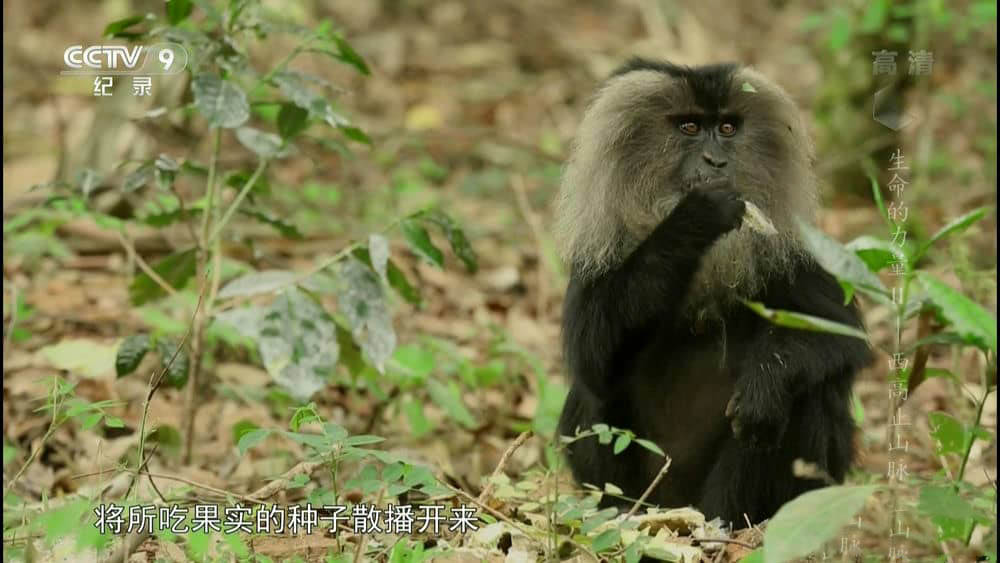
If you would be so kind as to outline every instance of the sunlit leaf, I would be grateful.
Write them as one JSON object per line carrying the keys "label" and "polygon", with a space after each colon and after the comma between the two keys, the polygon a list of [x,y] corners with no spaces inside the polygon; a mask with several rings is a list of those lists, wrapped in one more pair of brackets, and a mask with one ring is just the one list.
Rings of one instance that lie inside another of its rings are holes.
{"label": "sunlit leaf", "polygon": [[207,73],[202,73],[195,76],[192,80],[192,89],[194,96],[196,108],[203,114],[213,127],[234,128],[239,127],[245,123],[249,117],[249,107],[246,95],[240,87],[229,81],[221,79],[218,75]]}
{"label": "sunlit leaf", "polygon": [[864,506],[866,501],[879,487],[873,486],[833,486],[806,492],[781,507],[768,524],[764,539],[764,562],[769,563],[784,563],[799,557],[803,557],[819,549],[828,541],[833,538],[840,529],[853,520],[856,513]]}

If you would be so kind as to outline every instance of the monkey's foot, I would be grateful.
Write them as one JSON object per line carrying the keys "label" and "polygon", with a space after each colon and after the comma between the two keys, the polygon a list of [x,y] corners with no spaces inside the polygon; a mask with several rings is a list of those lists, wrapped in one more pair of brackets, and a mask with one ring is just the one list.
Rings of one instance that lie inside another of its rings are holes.
{"label": "monkey's foot", "polygon": [[736,390],[727,404],[725,415],[729,418],[734,435],[745,445],[753,449],[761,449],[768,450],[777,447],[783,437],[787,424],[787,417],[784,409],[768,403],[769,399],[755,398],[753,394],[740,390]]}

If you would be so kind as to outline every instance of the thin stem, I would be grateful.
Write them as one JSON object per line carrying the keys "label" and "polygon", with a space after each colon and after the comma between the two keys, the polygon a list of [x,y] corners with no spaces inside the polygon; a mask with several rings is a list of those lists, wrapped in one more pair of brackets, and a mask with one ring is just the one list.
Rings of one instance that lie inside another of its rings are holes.
{"label": "thin stem", "polygon": [[262,159],[254,172],[241,189],[237,196],[226,210],[221,218],[216,224],[212,234],[208,237],[206,242],[210,245],[217,239],[240,205],[261,175],[266,167],[268,162],[266,159]]}
{"label": "thin stem", "polygon": [[217,163],[221,148],[221,139],[222,129],[217,127],[207,181],[207,197],[206,208],[203,214],[201,230],[200,245],[203,252],[208,250],[208,241],[209,231],[213,217],[215,196],[215,178],[217,170]]}

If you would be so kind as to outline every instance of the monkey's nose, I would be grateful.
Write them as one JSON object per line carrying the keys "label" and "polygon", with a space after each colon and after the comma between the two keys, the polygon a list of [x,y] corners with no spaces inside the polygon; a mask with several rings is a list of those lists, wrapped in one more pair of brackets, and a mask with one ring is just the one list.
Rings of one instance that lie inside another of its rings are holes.
{"label": "monkey's nose", "polygon": [[703,159],[710,165],[716,168],[721,168],[727,165],[727,160],[723,157],[717,155],[713,155],[708,152],[703,152]]}

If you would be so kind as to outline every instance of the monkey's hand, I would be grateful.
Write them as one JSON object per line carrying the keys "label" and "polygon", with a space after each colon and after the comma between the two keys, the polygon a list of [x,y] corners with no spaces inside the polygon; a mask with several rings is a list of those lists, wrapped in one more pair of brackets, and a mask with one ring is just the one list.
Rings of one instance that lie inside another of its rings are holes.
{"label": "monkey's hand", "polygon": [[726,407],[725,415],[729,418],[734,435],[747,446],[754,449],[772,449],[780,443],[787,427],[790,404],[784,394],[774,389],[769,389],[758,381],[753,381],[754,374],[748,374],[737,383],[737,387]]}
{"label": "monkey's hand", "polygon": [[676,211],[685,216],[698,219],[702,228],[708,228],[715,234],[722,235],[737,228],[742,224],[744,215],[746,211],[746,203],[741,199],[729,180],[714,180],[695,187],[691,190],[678,206]]}

